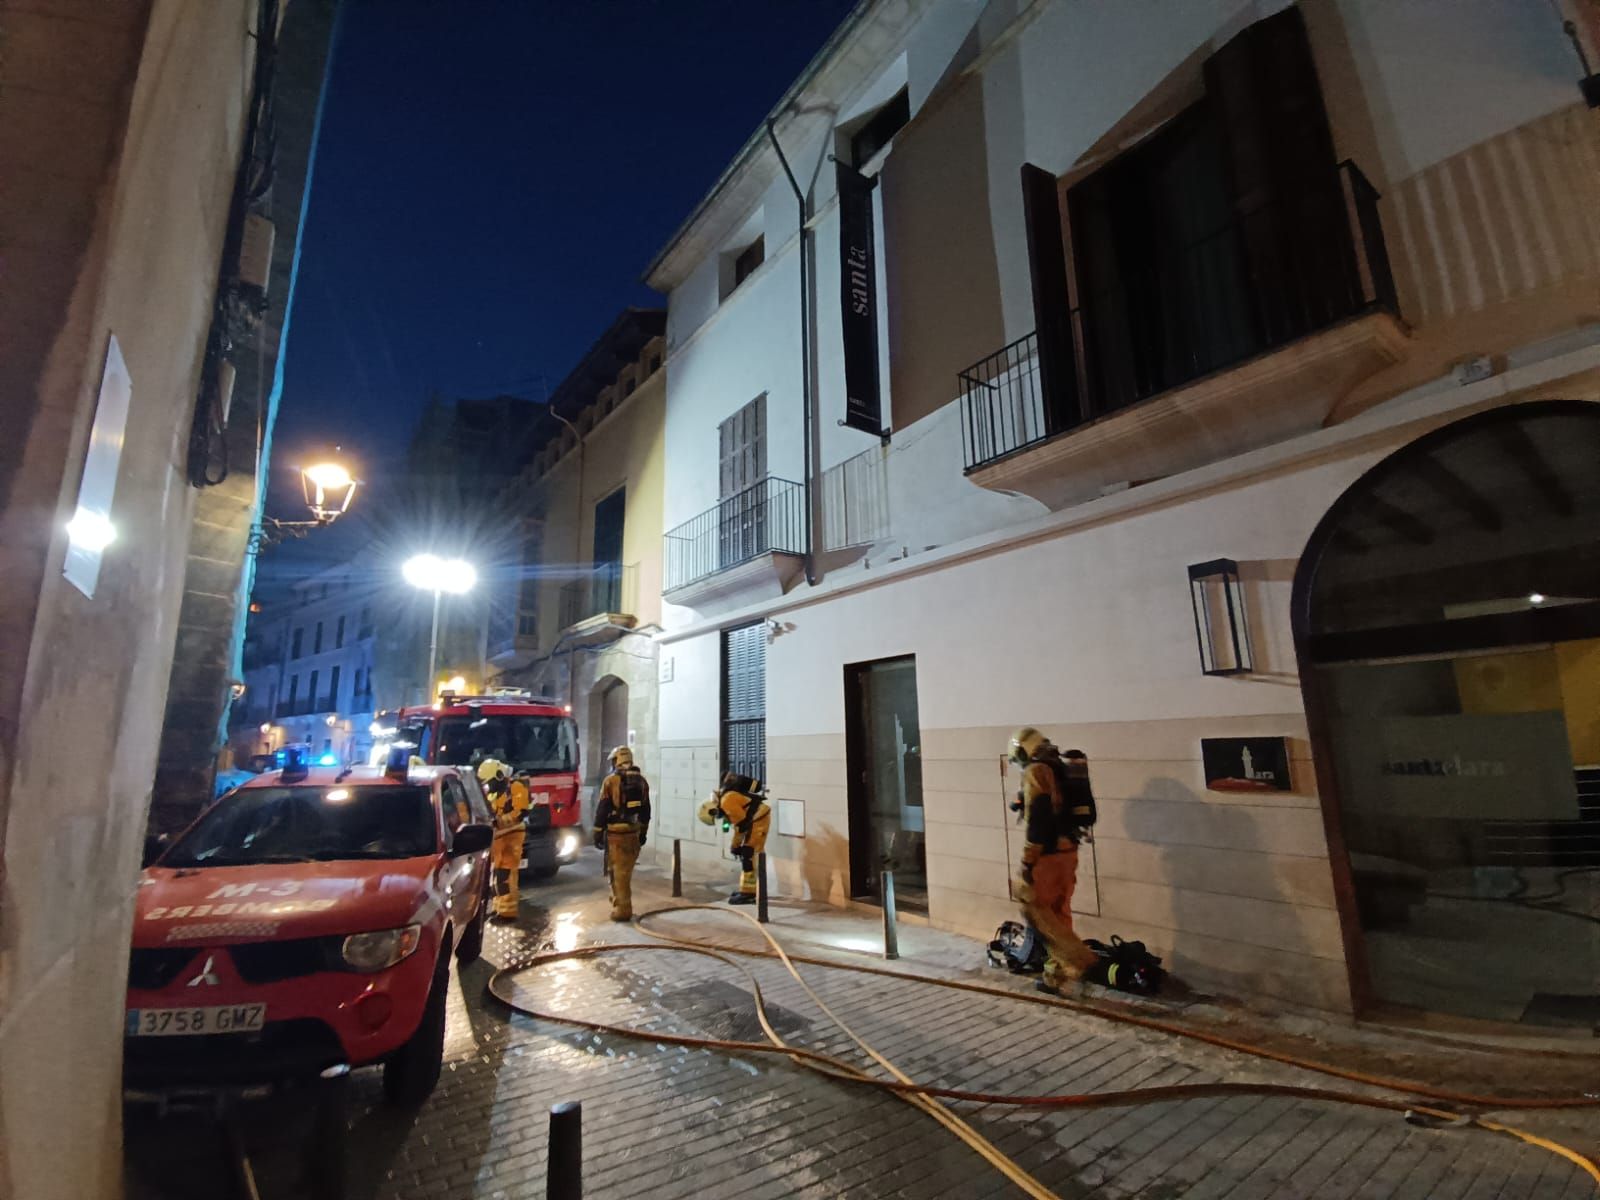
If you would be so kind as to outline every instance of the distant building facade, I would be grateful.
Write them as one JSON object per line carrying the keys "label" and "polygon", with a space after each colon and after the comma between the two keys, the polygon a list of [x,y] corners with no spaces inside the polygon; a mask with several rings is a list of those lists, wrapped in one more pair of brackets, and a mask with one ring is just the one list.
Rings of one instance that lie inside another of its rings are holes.
{"label": "distant building facade", "polygon": [[236,766],[247,766],[253,756],[273,752],[286,745],[303,745],[314,759],[329,755],[342,764],[367,762],[372,745],[371,729],[376,711],[374,667],[385,590],[358,561],[321,572],[295,585],[288,599],[253,615],[245,646],[246,695],[234,706],[230,741]]}
{"label": "distant building facade", "polygon": [[521,519],[520,567],[497,576],[487,640],[489,669],[498,682],[558,697],[571,704],[580,735],[588,817],[611,748],[630,744],[647,774],[658,768],[655,639],[661,611],[665,311],[628,308],[550,395],[550,406],[564,426],[512,485]]}

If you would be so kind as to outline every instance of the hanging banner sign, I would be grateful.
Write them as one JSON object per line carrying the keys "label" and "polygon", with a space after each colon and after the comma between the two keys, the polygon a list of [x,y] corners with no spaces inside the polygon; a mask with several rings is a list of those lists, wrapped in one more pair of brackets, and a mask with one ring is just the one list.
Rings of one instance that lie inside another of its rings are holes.
{"label": "hanging banner sign", "polygon": [[872,191],[874,182],[841,162],[836,164],[839,200],[841,305],[846,392],[845,425],[877,435],[884,433],[878,370],[876,268]]}

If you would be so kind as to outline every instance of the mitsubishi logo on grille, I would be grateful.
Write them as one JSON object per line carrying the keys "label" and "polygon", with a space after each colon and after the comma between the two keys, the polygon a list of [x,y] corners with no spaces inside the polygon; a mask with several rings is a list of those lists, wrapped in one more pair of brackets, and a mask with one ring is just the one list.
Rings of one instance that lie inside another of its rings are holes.
{"label": "mitsubishi logo on grille", "polygon": [[186,985],[192,988],[204,984],[210,986],[218,986],[220,981],[213,968],[214,964],[214,955],[208,955],[202,970]]}

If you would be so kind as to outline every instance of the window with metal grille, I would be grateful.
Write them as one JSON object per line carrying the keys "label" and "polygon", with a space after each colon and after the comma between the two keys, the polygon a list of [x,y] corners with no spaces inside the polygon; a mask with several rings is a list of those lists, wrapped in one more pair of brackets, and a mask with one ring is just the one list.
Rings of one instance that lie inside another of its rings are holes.
{"label": "window with metal grille", "polygon": [[766,778],[765,716],[766,712],[765,671],[766,629],[763,621],[724,631],[722,636],[723,696],[723,730],[721,756],[724,769],[762,779]]}
{"label": "window with metal grille", "polygon": [[343,648],[345,637],[346,617],[342,615],[338,619],[336,627],[335,638],[335,649]]}
{"label": "window with metal grille", "polygon": [[327,710],[336,712],[339,710],[339,694],[341,667],[335,664],[330,671],[329,692]]}

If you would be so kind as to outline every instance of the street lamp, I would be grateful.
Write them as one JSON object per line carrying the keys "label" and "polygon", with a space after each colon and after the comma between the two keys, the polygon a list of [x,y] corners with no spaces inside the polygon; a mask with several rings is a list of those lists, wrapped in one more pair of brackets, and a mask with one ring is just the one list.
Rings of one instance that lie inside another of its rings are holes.
{"label": "street lamp", "polygon": [[286,521],[263,517],[260,523],[252,527],[248,550],[254,555],[264,547],[277,545],[288,537],[303,538],[310,529],[325,527],[348,511],[356,489],[361,483],[341,463],[329,460],[300,469],[303,497],[313,519],[308,521]]}
{"label": "street lamp", "polygon": [[407,582],[420,589],[433,592],[433,609],[428,672],[428,686],[430,690],[436,669],[441,596],[446,593],[457,595],[469,592],[476,583],[477,573],[473,566],[462,559],[444,559],[432,554],[420,554],[409,559],[402,565],[402,573]]}

